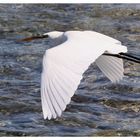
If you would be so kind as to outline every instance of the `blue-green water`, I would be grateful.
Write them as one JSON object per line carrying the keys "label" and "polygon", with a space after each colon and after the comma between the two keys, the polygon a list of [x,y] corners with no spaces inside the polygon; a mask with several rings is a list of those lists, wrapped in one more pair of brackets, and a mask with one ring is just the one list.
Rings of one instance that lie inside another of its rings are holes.
{"label": "blue-green water", "polygon": [[15,40],[25,37],[40,33],[56,30],[62,31],[73,30],[93,30],[113,37],[121,41],[124,45],[128,46],[129,51],[139,56],[140,56],[140,4],[62,4],[25,4],[16,5],[14,4],[2,5],[1,3],[0,8],[0,87],[0,136],[140,136],[140,65],[125,61],[125,77],[119,84],[112,84],[100,71],[94,64],[86,71],[76,93],[73,97],[71,102],[67,107],[66,111],[62,114],[61,118],[49,121],[43,119],[41,107],[40,92],[40,75],[42,67],[42,58],[45,51],[48,47],[48,40],[40,40],[29,43],[19,43]]}

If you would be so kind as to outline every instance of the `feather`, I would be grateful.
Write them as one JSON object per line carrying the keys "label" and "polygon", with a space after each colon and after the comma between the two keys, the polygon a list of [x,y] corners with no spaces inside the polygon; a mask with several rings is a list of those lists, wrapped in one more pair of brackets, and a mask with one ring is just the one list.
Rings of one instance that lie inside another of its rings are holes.
{"label": "feather", "polygon": [[122,59],[113,57],[111,56],[106,56],[102,55],[95,61],[97,65],[100,69],[112,82],[116,82],[122,79],[124,70],[123,66],[123,62]]}
{"label": "feather", "polygon": [[102,54],[106,51],[111,53],[126,52],[126,47],[122,46],[120,42],[116,40],[101,34],[95,32],[87,31],[79,32],[81,31],[68,31],[63,34],[67,40],[61,44],[51,49],[46,50],[46,52],[43,58],[43,66],[41,88],[41,94],[43,114],[45,119],[48,118],[48,119],[55,118],[61,115],[62,111],[65,111],[66,105],[70,102],[71,98],[74,94],[82,78],[83,73],[88,69],[89,65],[95,61],[98,66],[101,70],[112,82],[116,82],[123,78],[123,64],[122,59],[116,58],[109,56],[103,56]]}

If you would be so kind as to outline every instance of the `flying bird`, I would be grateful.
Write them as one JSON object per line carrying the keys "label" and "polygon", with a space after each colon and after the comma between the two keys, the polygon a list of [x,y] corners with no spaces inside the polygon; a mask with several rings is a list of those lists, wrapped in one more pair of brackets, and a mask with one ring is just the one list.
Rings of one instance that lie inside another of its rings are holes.
{"label": "flying bird", "polygon": [[39,36],[34,36],[23,39],[19,41],[30,41],[36,39],[42,39],[49,38],[50,41],[53,48],[48,49],[45,53],[43,59],[43,68],[41,76],[41,97],[42,107],[44,119],[50,119],[59,117],[66,108],[67,104],[70,104],[71,98],[74,94],[79,84],[83,74],[88,68],[91,63],[95,62],[96,64],[106,77],[114,83],[119,82],[123,78],[124,74],[123,59],[127,59],[136,63],[140,63],[140,59],[127,53],[127,47],[121,44],[121,42],[115,39],[97,32],[93,31],[65,31],[67,32],[52,31]]}

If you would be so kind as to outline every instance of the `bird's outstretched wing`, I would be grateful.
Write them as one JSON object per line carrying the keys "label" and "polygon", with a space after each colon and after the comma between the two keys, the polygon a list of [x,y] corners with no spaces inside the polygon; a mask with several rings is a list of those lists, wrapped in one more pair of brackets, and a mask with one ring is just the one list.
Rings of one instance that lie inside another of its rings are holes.
{"label": "bird's outstretched wing", "polygon": [[[87,32],[87,33],[89,37],[85,37],[84,34],[74,34],[70,32],[66,33],[68,40],[64,43],[51,49],[47,50],[44,56],[43,61],[43,68],[41,82],[41,96],[44,119],[49,118],[47,119],[55,118],[58,116],[60,116],[65,109],[67,104],[70,102],[71,98],[79,85],[82,78],[82,74],[87,70],[90,64],[95,61],[99,67],[103,72],[110,80],[114,82],[117,81],[122,78],[123,74],[123,63],[121,59],[117,58],[113,58],[110,56],[102,56],[102,54],[106,51],[116,53],[125,51],[125,49],[121,46],[119,42],[114,39],[105,36],[101,37],[97,35],[91,34]],[[106,43],[109,41],[110,39],[110,43]],[[114,49],[110,49],[114,47]]]}
{"label": "bird's outstretched wing", "polygon": [[100,69],[106,76],[107,77],[113,82],[117,82],[121,80],[122,79],[124,75],[123,74],[124,70],[123,65],[123,61],[122,59],[111,56],[110,57],[103,55],[102,55],[97,59],[95,60],[97,61],[95,61],[97,65]]}

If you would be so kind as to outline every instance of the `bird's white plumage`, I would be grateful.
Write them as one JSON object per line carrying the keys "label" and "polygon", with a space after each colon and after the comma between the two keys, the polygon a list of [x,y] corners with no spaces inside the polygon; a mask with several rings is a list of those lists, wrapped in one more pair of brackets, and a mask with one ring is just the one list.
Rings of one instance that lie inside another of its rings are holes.
{"label": "bird's white plumage", "polygon": [[113,82],[117,82],[122,79],[124,70],[123,65],[123,60],[119,58],[112,57],[112,56],[109,57],[107,56],[102,55],[95,61],[97,65],[104,74]]}
{"label": "bird's white plumage", "polygon": [[82,74],[87,70],[90,64],[95,61],[98,66],[105,75],[113,82],[120,80],[123,76],[123,64],[122,59],[116,58],[109,56],[105,56],[101,55],[106,51],[110,53],[114,53],[114,54],[127,51],[126,47],[121,45],[121,43],[117,40],[93,31],[68,31],[61,35],[68,39],[63,43],[51,49],[46,50],[43,60],[43,67],[41,83],[41,94],[42,104],[44,119],[49,118],[47,119],[55,118],[61,115],[62,111],[65,111],[66,105],[70,102],[71,98],[79,85],[82,78]]}

